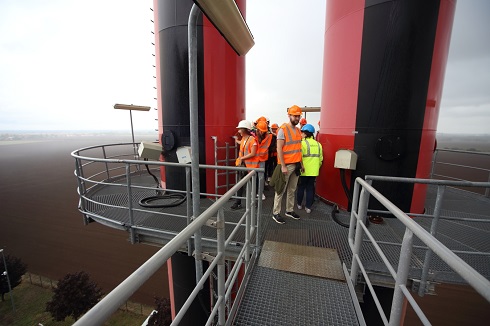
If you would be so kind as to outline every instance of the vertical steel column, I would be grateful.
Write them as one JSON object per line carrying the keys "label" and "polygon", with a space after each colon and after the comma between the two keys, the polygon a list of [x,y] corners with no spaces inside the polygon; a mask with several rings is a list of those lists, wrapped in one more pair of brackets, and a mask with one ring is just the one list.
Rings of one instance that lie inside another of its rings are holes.
{"label": "vertical steel column", "polygon": [[[198,111],[197,58],[197,21],[199,16],[200,10],[194,3],[189,14],[188,25],[188,50],[189,72],[189,100],[190,122],[191,165],[192,171],[192,188],[193,220],[199,216],[200,212],[200,191],[199,168],[199,150],[198,127]],[[201,228],[194,235],[195,254],[196,264],[196,284],[202,278],[203,272],[201,249]]]}
{"label": "vertical steel column", "polygon": [[226,307],[225,288],[225,277],[226,279],[225,270],[225,227],[224,212],[223,208],[220,208],[217,215],[217,254],[221,255],[219,259],[217,264],[218,274],[218,302],[221,297],[218,309],[218,325],[225,325],[225,311]]}
{"label": "vertical steel column", "polygon": [[126,164],[126,175],[127,185],[128,201],[129,217],[130,229],[129,229],[131,245],[136,243],[135,232],[133,227],[134,223],[133,218],[133,209],[132,196],[131,179],[130,172],[131,174],[130,168],[131,164]]}
{"label": "vertical steel column", "polygon": [[359,271],[359,265],[356,258],[360,253],[362,244],[363,229],[360,223],[365,223],[370,194],[363,188],[360,195],[359,206],[357,220],[355,237],[353,253],[351,268],[351,279],[353,284],[356,285],[357,283],[357,278]]}
{"label": "vertical steel column", "polygon": [[[434,210],[434,214],[430,230],[430,234],[435,237],[437,233],[437,227],[443,200],[444,194],[446,187],[445,185],[440,185],[437,189],[437,195]],[[418,295],[422,297],[425,293],[430,263],[432,255],[432,251],[429,247],[426,252],[422,272],[420,284],[419,283]]]}
{"label": "vertical steel column", "polygon": [[400,252],[400,256],[398,268],[396,276],[396,281],[395,285],[394,292],[389,321],[389,325],[394,326],[402,324],[401,319],[403,309],[404,295],[400,286],[405,285],[408,277],[410,262],[412,251],[413,237],[413,233],[410,229],[406,228]]}

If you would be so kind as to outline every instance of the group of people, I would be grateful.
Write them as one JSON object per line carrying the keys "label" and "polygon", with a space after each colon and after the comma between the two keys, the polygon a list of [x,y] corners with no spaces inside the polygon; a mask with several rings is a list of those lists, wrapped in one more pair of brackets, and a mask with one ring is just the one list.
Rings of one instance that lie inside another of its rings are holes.
{"label": "group of people", "polygon": [[[272,219],[279,224],[285,224],[285,219],[281,216],[282,198],[286,192],[286,199],[285,216],[295,219],[301,218],[294,210],[295,202],[298,209],[304,208],[307,213],[311,213],[315,189],[315,180],[323,160],[323,153],[321,144],[314,139],[315,128],[302,117],[302,111],[296,104],[287,109],[289,121],[279,126],[275,124],[269,127],[270,122],[267,118],[261,117],[252,125],[251,121],[244,120],[240,121],[237,127],[238,131],[236,141],[240,146],[236,166],[243,166],[251,168],[264,168],[270,184],[275,190],[273,212]],[[235,210],[242,208],[241,202],[238,198],[230,208]],[[243,193],[243,187],[238,193],[239,198]],[[300,125],[300,121],[305,123]],[[301,128],[297,127],[299,123]]]}

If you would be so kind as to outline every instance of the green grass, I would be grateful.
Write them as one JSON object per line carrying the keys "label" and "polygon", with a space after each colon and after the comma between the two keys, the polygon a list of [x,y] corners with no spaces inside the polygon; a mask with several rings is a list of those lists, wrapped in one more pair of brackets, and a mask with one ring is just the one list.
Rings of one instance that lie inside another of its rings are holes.
{"label": "green grass", "polygon": [[[39,323],[45,326],[57,326],[72,325],[75,321],[71,317],[62,322],[53,321],[50,314],[45,311],[46,303],[50,301],[53,293],[51,289],[43,288],[39,286],[30,284],[29,282],[23,281],[20,285],[12,290],[15,308],[15,312],[13,312],[12,306],[9,294],[5,294],[5,301],[0,301],[0,326],[37,326]],[[119,325],[123,326],[136,325],[141,325],[151,311],[151,307],[143,307],[143,313],[149,313],[145,315],[140,314],[141,307],[138,303],[139,308],[134,309],[135,313],[128,311],[118,310],[104,325]]]}

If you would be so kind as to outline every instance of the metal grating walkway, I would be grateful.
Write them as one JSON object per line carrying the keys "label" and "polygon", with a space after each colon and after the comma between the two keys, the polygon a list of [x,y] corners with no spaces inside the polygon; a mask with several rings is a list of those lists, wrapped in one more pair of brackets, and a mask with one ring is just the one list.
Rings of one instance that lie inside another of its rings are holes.
{"label": "metal grating walkway", "polygon": [[272,325],[358,325],[357,319],[347,285],[339,281],[288,272],[264,267],[256,266],[253,271],[237,315],[234,321],[234,325],[251,325],[261,326]]}

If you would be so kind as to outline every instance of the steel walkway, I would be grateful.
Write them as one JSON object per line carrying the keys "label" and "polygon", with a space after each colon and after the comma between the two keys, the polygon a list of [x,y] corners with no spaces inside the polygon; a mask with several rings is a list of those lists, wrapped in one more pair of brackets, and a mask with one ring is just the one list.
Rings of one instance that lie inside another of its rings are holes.
{"label": "steel walkway", "polygon": [[[268,243],[292,245],[283,254],[298,247],[334,250],[339,262],[350,268],[352,254],[347,241],[348,230],[331,219],[332,207],[319,201],[315,202],[312,213],[308,214],[303,210],[295,210],[301,215],[301,220],[294,220],[286,217],[286,224],[280,225],[272,221],[273,190],[265,190],[266,200],[262,201],[263,247],[257,263],[252,272],[234,321],[234,325],[280,325],[301,324],[330,325],[358,325],[354,304],[346,283],[341,279],[328,276],[324,277],[302,270],[295,270],[291,259],[288,267],[278,268],[277,264],[281,256],[271,256],[271,251],[266,250]],[[94,189],[87,195],[94,200],[84,208],[99,217],[95,221],[124,230],[129,222],[127,207],[133,206],[133,224],[138,232],[135,241],[163,245],[184,229],[187,224],[185,219],[186,211],[185,204],[175,207],[138,211],[138,201],[145,196],[154,195],[154,191],[133,189],[132,202],[129,204],[126,188],[102,186]],[[490,199],[450,188],[446,192],[442,214],[448,217],[466,217],[469,221],[440,220],[437,238],[450,249],[486,253],[490,252],[490,223],[470,221],[477,218],[490,221]],[[392,265],[396,268],[400,254],[400,245],[405,228],[397,219],[384,219],[383,224],[372,224],[368,227]],[[392,286],[393,279],[370,243],[364,242],[361,256],[368,271],[377,285]],[[431,266],[430,282],[458,283],[462,280],[445,264],[434,256]],[[490,278],[490,257],[486,255],[459,255],[486,278]],[[410,280],[419,280],[426,249],[414,247],[409,275]],[[203,230],[203,249],[213,254],[215,249],[215,229],[204,226]],[[153,181],[146,175],[137,173],[132,176],[132,185],[150,186]],[[231,202],[225,209],[226,222],[237,221],[243,212],[230,210]],[[427,211],[432,212],[436,192],[435,188],[429,187],[427,198]],[[430,219],[415,217],[416,221],[426,229],[430,229]],[[209,207],[214,201],[201,197],[201,212]],[[338,217],[348,224],[348,212],[341,212]],[[325,271],[332,262],[316,261]],[[244,239],[237,237],[235,241],[237,252]],[[227,253],[233,260],[234,251],[228,249]],[[225,232],[228,236],[231,229],[225,228]],[[303,256],[296,254],[295,261]],[[313,266],[310,259],[308,266]],[[182,251],[188,250],[183,246]]]}

